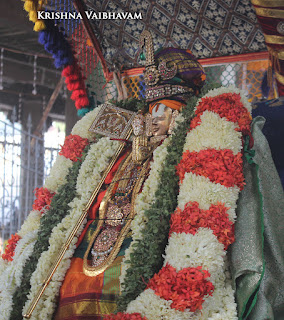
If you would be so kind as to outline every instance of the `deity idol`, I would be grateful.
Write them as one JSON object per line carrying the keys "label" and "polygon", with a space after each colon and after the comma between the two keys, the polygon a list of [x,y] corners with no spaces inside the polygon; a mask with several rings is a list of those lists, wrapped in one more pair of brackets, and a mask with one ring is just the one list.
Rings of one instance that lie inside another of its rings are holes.
{"label": "deity idol", "polygon": [[[275,264],[281,272],[281,265],[275,262],[277,247],[276,237],[279,232],[265,217],[266,208],[271,207],[262,195],[263,185],[259,178],[268,180],[255,162],[252,147],[254,136],[256,150],[261,153],[259,146],[263,141],[258,120],[251,131],[250,106],[243,93],[235,88],[219,88],[207,92],[202,88],[205,78],[204,70],[188,50],[165,48],[154,54],[150,32],[144,31],[141,38],[141,47],[146,46],[146,61],[144,77],[147,86],[146,95],[149,110],[147,114],[122,109],[113,104],[107,103],[93,110],[77,123],[66,140],[44,187],[37,190],[33,210],[17,235],[12,239],[1,263],[0,294],[0,313],[3,319],[19,320],[24,318],[64,320],[83,319],[127,320],[222,319],[231,320],[242,319],[248,316],[252,319],[273,319],[272,305],[279,314],[280,301],[276,285],[272,300],[265,295],[269,287],[263,258],[270,254],[269,269]],[[269,173],[275,180],[272,198],[278,193],[275,172],[266,155],[266,161],[270,167]],[[262,241],[264,235],[275,244],[273,255]],[[276,220],[280,217],[276,202],[272,215]],[[261,311],[259,298],[266,308],[265,312]],[[227,258],[227,250],[232,247],[230,259]],[[262,233],[267,224],[270,232]],[[249,253],[249,244],[256,250]],[[249,178],[244,183],[244,171]],[[238,197],[238,220],[236,214]]]}

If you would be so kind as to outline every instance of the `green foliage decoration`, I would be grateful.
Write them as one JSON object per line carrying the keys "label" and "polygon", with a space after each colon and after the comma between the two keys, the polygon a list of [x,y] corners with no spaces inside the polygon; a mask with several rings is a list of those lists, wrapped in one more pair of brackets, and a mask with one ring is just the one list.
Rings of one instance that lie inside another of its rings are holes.
{"label": "green foliage decoration", "polygon": [[170,215],[176,209],[177,203],[177,198],[179,187],[179,179],[176,173],[176,167],[181,159],[186,136],[191,120],[194,116],[194,109],[199,98],[204,95],[210,90],[219,87],[219,85],[206,85],[201,92],[200,96],[190,98],[186,106],[182,110],[184,121],[179,123],[174,132],[170,143],[167,148],[168,153],[161,173],[159,186],[155,194],[155,201],[150,209],[145,211],[145,216],[149,219],[146,225],[142,232],[142,239],[138,240],[133,251],[130,255],[130,260],[125,262],[131,264],[126,272],[121,295],[118,300],[117,305],[117,311],[121,312],[126,310],[128,304],[138,296],[146,287],[147,283],[153,276],[157,272],[161,269],[163,262],[163,256],[168,239]]}
{"label": "green foliage decoration", "polygon": [[146,113],[147,111],[147,105],[145,100],[140,100],[136,98],[129,98],[129,99],[118,101],[112,100],[111,102],[117,106],[118,107],[131,111],[136,112],[141,111],[142,113]]}

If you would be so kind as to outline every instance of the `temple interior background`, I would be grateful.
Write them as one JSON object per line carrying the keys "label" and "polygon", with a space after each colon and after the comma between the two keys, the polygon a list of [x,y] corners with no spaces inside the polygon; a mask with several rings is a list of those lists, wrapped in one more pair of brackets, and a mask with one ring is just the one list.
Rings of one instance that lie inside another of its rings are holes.
{"label": "temple interior background", "polygon": [[[207,76],[206,81],[218,83],[224,86],[233,85],[245,91],[254,108],[253,115],[264,114],[268,117],[266,131],[278,171],[283,180],[283,151],[280,151],[278,142],[283,136],[283,102],[284,70],[283,64],[284,40],[283,7],[271,4],[274,10],[282,11],[282,17],[276,15],[269,17],[260,11],[256,1],[242,0],[200,0],[196,1],[174,0],[163,1],[113,0],[100,1],[94,0],[49,0],[41,10],[82,12],[86,10],[120,12],[142,12],[143,20],[92,20],[82,19],[48,20],[53,26],[53,45],[38,43],[38,32],[33,31],[34,22],[29,21],[29,13],[23,9],[24,2],[17,0],[0,2],[0,215],[0,252],[8,238],[17,231],[30,210],[34,199],[33,189],[42,185],[50,170],[65,136],[69,134],[73,125],[84,114],[79,110],[87,107],[91,109],[104,102],[117,98],[118,93],[113,74],[119,74],[129,97],[144,99],[145,86],[139,53],[139,35],[145,29],[150,30],[153,36],[155,48],[173,46],[191,50],[205,69]],[[54,63],[56,41],[63,40],[69,43],[73,55],[77,60],[90,104],[76,109],[72,94],[61,79],[64,62]],[[274,76],[269,77],[272,68]]]}

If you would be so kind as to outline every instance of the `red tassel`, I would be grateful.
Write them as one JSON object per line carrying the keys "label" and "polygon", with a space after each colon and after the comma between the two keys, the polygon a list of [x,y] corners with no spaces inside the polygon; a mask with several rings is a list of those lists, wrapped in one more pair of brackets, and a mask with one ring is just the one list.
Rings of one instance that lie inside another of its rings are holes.
{"label": "red tassel", "polygon": [[72,82],[68,84],[67,85],[67,89],[70,91],[78,90],[82,88],[81,87],[80,83],[76,81],[77,82]]}
{"label": "red tassel", "polygon": [[87,91],[85,85],[84,79],[86,79],[82,76],[81,69],[77,63],[77,59],[74,59],[73,64],[65,67],[63,71],[62,70],[62,75],[66,78],[65,82],[69,91],[73,91],[71,95],[71,99],[75,101],[75,105],[77,109],[88,106],[89,104],[89,100],[87,95]]}
{"label": "red tassel", "polygon": [[89,101],[87,96],[80,98],[79,99],[75,101],[75,105],[77,109],[79,109],[83,107],[85,107],[89,105]]}
{"label": "red tassel", "polygon": [[77,74],[72,74],[68,76],[67,75],[65,82],[68,83],[72,82],[73,81],[78,81],[80,80],[80,76]]}
{"label": "red tassel", "polygon": [[71,94],[71,99],[74,100],[76,100],[84,96],[86,96],[86,91],[81,89],[73,91],[72,96]]}
{"label": "red tassel", "polygon": [[69,65],[67,66],[63,69],[62,74],[64,77],[67,77],[72,74],[74,69],[73,65]]}
{"label": "red tassel", "polygon": [[77,100],[79,98],[80,94],[80,90],[76,90],[72,92],[71,97],[72,100]]}

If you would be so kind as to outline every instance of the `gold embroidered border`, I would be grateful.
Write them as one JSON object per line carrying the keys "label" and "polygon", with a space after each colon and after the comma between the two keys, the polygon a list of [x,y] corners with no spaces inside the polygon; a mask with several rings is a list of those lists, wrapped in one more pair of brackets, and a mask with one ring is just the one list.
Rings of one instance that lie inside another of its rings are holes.
{"label": "gold embroidered border", "polygon": [[265,41],[266,43],[271,44],[284,44],[284,36],[267,35],[266,35],[264,33]]}
{"label": "gold embroidered border", "polygon": [[280,9],[275,9],[259,8],[255,8],[256,14],[260,16],[274,18],[284,19],[284,10]]}
{"label": "gold embroidered border", "polygon": [[283,6],[283,0],[251,0],[251,3],[254,5],[265,7],[279,7]]}
{"label": "gold embroidered border", "polygon": [[280,74],[277,72],[275,72],[276,79],[282,84],[284,85],[284,76]]}

